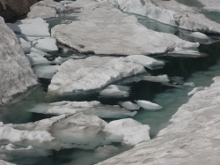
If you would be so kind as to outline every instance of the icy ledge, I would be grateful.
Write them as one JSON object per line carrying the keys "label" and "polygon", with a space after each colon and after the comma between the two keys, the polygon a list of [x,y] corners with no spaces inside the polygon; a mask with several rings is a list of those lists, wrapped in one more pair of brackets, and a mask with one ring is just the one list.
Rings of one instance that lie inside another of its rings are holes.
{"label": "icy ledge", "polygon": [[220,77],[215,77],[214,80],[215,82],[209,87],[205,89],[194,94],[190,100],[179,108],[178,112],[174,115],[170,121],[171,124],[166,128],[161,131],[157,137],[149,142],[145,142],[140,144],[134,148],[117,156],[116,156],[98,164],[99,165],[110,165],[135,164],[142,165],[147,164],[151,165],[155,164],[160,165],[171,164],[186,165],[208,165],[206,164],[213,165],[219,164],[220,160],[220,151],[219,142],[220,138],[219,134],[220,128],[220,109],[219,111],[220,103]]}
{"label": "icy ledge", "polygon": [[[210,20],[207,18],[202,14],[196,11],[192,8],[179,3],[174,0],[168,0],[170,1],[164,0],[165,1],[149,0],[105,0],[103,1],[108,1],[116,3],[117,2],[120,9],[125,12],[128,12],[142,15],[147,16],[150,18],[169,25],[192,31],[198,31],[208,33],[212,33],[219,34],[220,32],[220,24]],[[210,1],[205,2],[210,4]],[[102,1],[104,0],[100,0],[98,1]]]}

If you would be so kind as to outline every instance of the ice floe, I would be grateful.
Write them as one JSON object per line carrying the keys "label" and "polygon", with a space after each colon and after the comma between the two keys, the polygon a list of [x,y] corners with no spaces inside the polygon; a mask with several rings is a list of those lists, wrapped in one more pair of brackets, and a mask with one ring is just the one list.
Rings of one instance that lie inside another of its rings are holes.
{"label": "ice floe", "polygon": [[[63,102],[59,102],[51,103],[48,105],[41,104],[37,105],[32,109],[29,111],[33,112],[47,114],[61,115],[62,114],[75,114],[81,112],[82,112],[87,115],[95,115],[101,118],[119,118],[132,117],[138,112],[132,112],[122,108],[116,105],[104,105],[97,101],[89,101],[91,102],[85,101],[61,101]],[[134,110],[135,110],[135,108],[131,109]]]}
{"label": "ice floe", "polygon": [[138,105],[142,108],[146,110],[159,110],[163,108],[163,107],[155,103],[149,101],[143,100],[139,100],[137,101],[136,101]]}
{"label": "ice floe", "polygon": [[51,33],[52,37],[56,38],[58,42],[65,44],[83,53],[93,52],[99,55],[105,54],[112,55],[129,55],[140,54],[145,55],[161,53],[165,53],[171,51],[183,53],[186,49],[186,53],[190,55],[190,52],[192,52],[192,56],[201,56],[197,49],[200,44],[185,41],[181,39],[174,35],[165,33],[159,33],[149,29],[139,23],[137,19],[133,16],[128,15],[115,8],[108,3],[100,2],[95,2],[90,0],[84,1],[78,1],[71,3],[71,7],[80,8],[81,6],[81,10],[79,13],[75,13],[79,20],[71,23],[67,25],[63,24],[62,25],[58,25],[52,28]]}
{"label": "ice floe", "polygon": [[126,86],[116,85],[109,85],[109,86],[100,92],[99,95],[103,97],[112,97],[121,98],[128,97],[130,92],[130,87]]}
{"label": "ice floe", "polygon": [[149,133],[150,127],[147,125],[143,125],[140,123],[132,119],[120,119],[122,120],[118,120],[110,122],[105,128],[104,131],[110,134],[108,138],[112,140],[109,141],[121,142],[122,140],[122,144],[130,145],[132,146],[136,145],[141,142],[145,141],[150,140]]}
{"label": "ice floe", "polygon": [[146,72],[143,66],[134,62],[133,60],[127,58],[121,57],[120,58],[116,57],[106,57],[93,56],[83,59],[75,60],[71,59],[63,63],[60,67],[58,71],[54,76],[48,88],[48,97],[59,96],[65,96],[83,94],[87,92],[94,92],[95,90],[99,90],[107,85],[126,77]]}

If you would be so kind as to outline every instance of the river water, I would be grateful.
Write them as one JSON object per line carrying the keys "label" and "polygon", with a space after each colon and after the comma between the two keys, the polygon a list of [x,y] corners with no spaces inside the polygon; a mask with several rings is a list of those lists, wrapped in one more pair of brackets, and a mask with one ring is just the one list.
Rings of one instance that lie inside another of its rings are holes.
{"label": "river water", "polygon": [[[196,87],[201,86],[209,86],[212,82],[212,78],[220,74],[220,59],[219,61],[220,54],[219,43],[211,44],[210,43],[218,40],[219,36],[212,36],[208,41],[200,41],[203,43],[209,43],[209,45],[201,44],[200,50],[206,52],[209,56],[200,58],[176,57],[167,56],[166,54],[155,57],[166,62],[166,66],[162,69],[153,71],[147,70],[154,76],[166,74],[173,80],[173,86],[167,85],[157,82],[153,82],[142,80],[135,82],[128,82],[126,85],[131,87],[131,92],[129,98],[121,99],[119,101],[133,100],[149,100],[163,106],[163,109],[156,111],[148,111],[140,109],[134,119],[144,124],[148,124],[151,128],[150,135],[154,139],[158,132],[169,124],[169,120],[182,104],[186,103],[189,98],[188,93],[195,87],[193,86],[182,85],[185,83],[194,83]],[[41,84],[25,98],[19,102],[1,109],[0,119],[5,123],[24,123],[33,122],[42,119],[51,117],[51,115],[45,115],[29,112],[28,110],[35,107],[38,104],[47,102],[45,97],[48,83],[51,82],[48,80],[41,80]],[[103,160],[103,158],[94,157],[94,151],[85,151],[77,149],[73,149],[69,150],[62,150],[58,152],[54,152],[50,157],[39,157],[35,158],[31,157],[19,158],[15,157],[13,161],[19,165],[58,165],[62,164],[77,165],[89,165]],[[184,39],[197,41],[198,39],[189,36],[190,32],[174,28],[157,22],[142,16],[137,16],[140,23],[153,30],[163,32],[174,34]],[[60,17],[47,20],[51,27],[61,23],[68,23],[72,21],[77,21],[77,17],[63,13]],[[115,104],[119,99],[100,98],[95,95],[86,99],[89,100],[98,100],[106,104]],[[128,149],[118,144],[113,144],[120,148],[117,153],[107,155],[105,159]],[[105,119],[109,122],[112,120]]]}

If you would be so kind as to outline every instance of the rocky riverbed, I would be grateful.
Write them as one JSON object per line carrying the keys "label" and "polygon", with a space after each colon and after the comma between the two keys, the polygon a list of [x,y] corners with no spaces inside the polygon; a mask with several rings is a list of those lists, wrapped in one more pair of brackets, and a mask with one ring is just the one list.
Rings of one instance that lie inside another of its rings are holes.
{"label": "rocky riverbed", "polygon": [[[63,1],[43,0],[32,5],[26,18],[9,23],[0,18],[0,59],[1,63],[0,68],[0,164],[35,165],[43,164],[54,165],[129,164],[210,164],[217,165],[219,161],[218,132],[219,80],[220,26],[215,16],[220,16],[218,7],[220,2],[213,0],[208,3],[203,0],[192,2],[177,0],[162,1],[150,0],[89,0]],[[5,12],[11,7],[11,2],[1,1]],[[7,21],[6,16],[0,13]]]}

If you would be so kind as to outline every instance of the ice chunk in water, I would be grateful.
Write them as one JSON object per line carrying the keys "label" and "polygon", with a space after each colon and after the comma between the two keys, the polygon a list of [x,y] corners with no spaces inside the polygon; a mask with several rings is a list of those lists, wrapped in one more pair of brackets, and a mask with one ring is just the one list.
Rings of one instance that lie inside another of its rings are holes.
{"label": "ice chunk in water", "polygon": [[155,103],[150,102],[150,101],[143,100],[140,100],[136,101],[138,105],[142,108],[146,110],[159,110],[163,108],[163,107]]}

